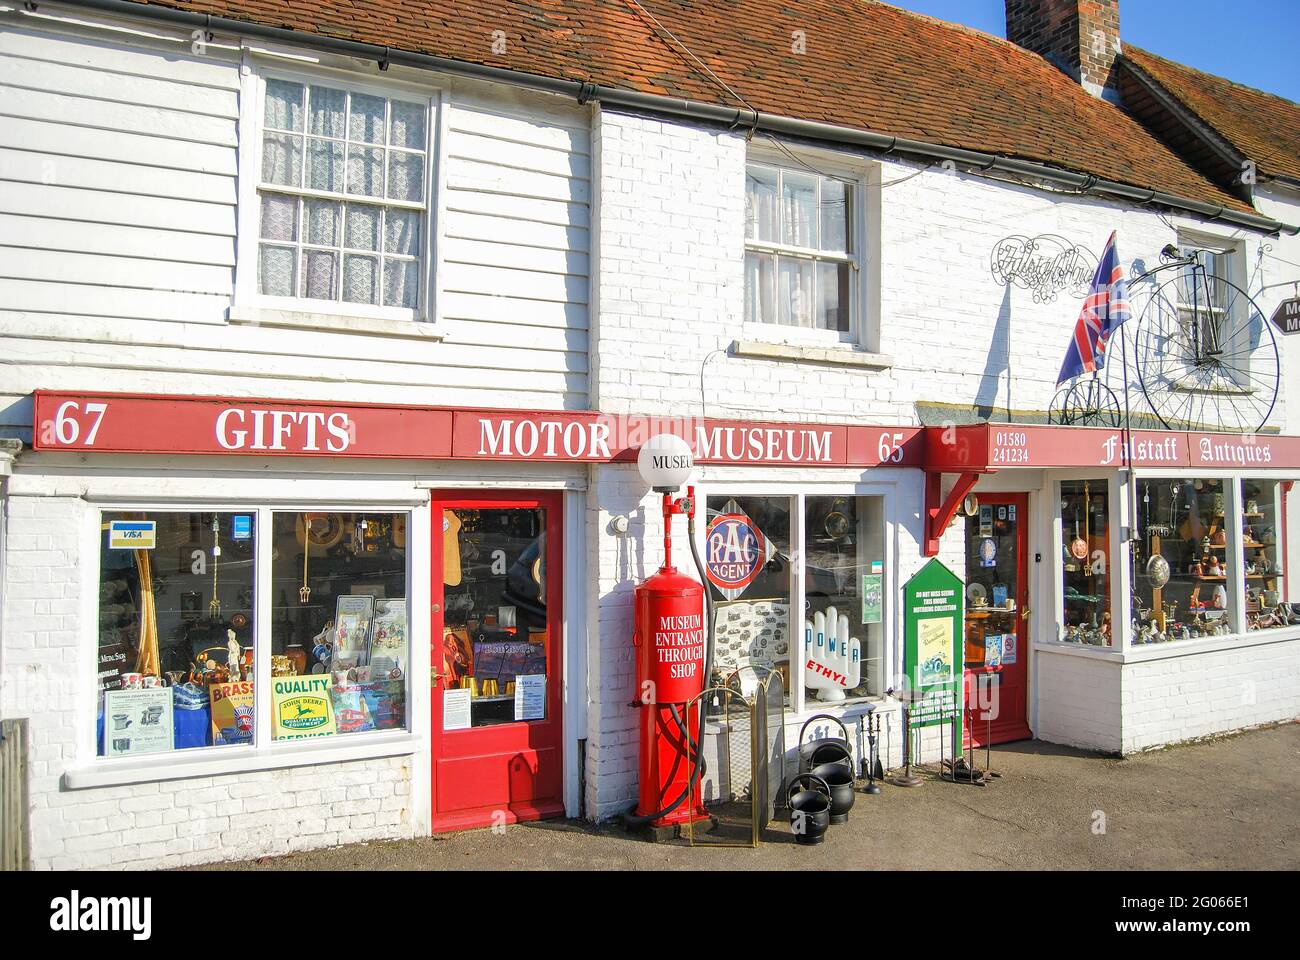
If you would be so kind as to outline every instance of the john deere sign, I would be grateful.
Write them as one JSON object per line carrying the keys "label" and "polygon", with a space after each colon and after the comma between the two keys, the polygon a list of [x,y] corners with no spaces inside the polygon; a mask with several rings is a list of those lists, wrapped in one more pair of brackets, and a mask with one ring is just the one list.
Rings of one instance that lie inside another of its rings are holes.
{"label": "john deere sign", "polygon": [[961,703],[963,684],[963,666],[964,586],[962,580],[937,559],[932,559],[904,585],[904,666],[910,690],[921,700],[912,708],[912,725],[917,726],[931,725],[956,714],[957,734],[961,738]]}

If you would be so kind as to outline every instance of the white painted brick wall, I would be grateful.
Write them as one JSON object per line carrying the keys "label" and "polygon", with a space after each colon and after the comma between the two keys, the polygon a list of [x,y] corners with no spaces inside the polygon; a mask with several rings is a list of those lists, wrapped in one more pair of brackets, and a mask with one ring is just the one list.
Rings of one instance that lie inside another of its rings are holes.
{"label": "white painted brick wall", "polygon": [[1108,753],[1119,753],[1122,745],[1121,665],[1115,661],[1042,649],[1033,651],[1037,692],[1037,722],[1035,733],[1039,739]]}
{"label": "white painted brick wall", "polygon": [[1122,750],[1126,753],[1166,744],[1300,716],[1300,639],[1266,644],[1245,644],[1210,653],[1125,664],[1122,688],[1123,710]]}
{"label": "white painted brick wall", "polygon": [[62,789],[61,776],[76,763],[78,725],[87,713],[77,694],[91,689],[94,665],[80,645],[81,558],[76,550],[88,505],[79,498],[14,496],[5,499],[7,569],[0,613],[4,618],[0,716],[29,718],[31,739],[30,776],[32,863],[37,869],[156,868],[278,854],[328,845],[413,836],[410,760],[391,758],[77,790]]}

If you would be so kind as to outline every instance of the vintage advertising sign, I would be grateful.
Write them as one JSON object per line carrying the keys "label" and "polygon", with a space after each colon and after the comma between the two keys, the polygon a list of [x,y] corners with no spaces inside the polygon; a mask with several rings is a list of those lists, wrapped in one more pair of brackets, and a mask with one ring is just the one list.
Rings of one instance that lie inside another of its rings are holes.
{"label": "vintage advertising sign", "polygon": [[1281,301],[1271,317],[1272,322],[1285,336],[1300,332],[1300,296]]}
{"label": "vintage advertising sign", "polygon": [[914,726],[932,725],[955,717],[957,736],[961,738],[964,655],[964,586],[962,580],[937,559],[932,559],[904,585],[904,669],[910,691],[915,701],[911,709],[911,721]]}
{"label": "vintage advertising sign", "polygon": [[138,755],[170,751],[174,749],[173,730],[173,695],[170,687],[106,691],[104,695],[104,756]]}
{"label": "vintage advertising sign", "polygon": [[109,521],[109,548],[114,550],[133,549],[153,550],[156,546],[156,521]]}
{"label": "vintage advertising sign", "polygon": [[251,743],[253,736],[254,690],[252,681],[239,681],[222,684],[212,684],[209,689],[211,721],[213,744]]}
{"label": "vintage advertising sign", "polygon": [[710,522],[705,539],[705,566],[708,579],[728,601],[736,599],[754,582],[775,553],[775,547],[733,499],[726,502],[722,512]]}
{"label": "vintage advertising sign", "polygon": [[278,677],[272,679],[273,738],[278,739],[302,739],[336,734],[336,727],[332,701],[332,677],[328,674],[313,674],[300,676]]}

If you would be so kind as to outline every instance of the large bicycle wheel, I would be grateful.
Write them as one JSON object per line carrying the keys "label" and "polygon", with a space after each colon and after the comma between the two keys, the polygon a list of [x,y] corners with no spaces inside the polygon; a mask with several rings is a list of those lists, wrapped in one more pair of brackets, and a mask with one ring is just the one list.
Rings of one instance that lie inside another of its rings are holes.
{"label": "large bicycle wheel", "polygon": [[1276,403],[1280,378],[1279,352],[1273,330],[1251,296],[1231,282],[1209,274],[1201,263],[1193,261],[1155,289],[1141,311],[1134,335],[1134,368],[1148,406],[1166,428],[1252,433],[1263,429]]}

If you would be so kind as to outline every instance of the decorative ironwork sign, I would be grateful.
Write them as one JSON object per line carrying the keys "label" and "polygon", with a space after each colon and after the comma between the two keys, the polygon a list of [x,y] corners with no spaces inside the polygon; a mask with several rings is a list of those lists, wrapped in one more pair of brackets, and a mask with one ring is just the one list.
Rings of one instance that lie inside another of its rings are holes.
{"label": "decorative ironwork sign", "polygon": [[1032,237],[1014,235],[1003,238],[992,249],[990,263],[992,277],[1000,285],[1010,284],[1032,291],[1035,303],[1052,303],[1062,292],[1079,299],[1086,295],[1098,264],[1097,257],[1085,247],[1056,235],[1045,234]]}

